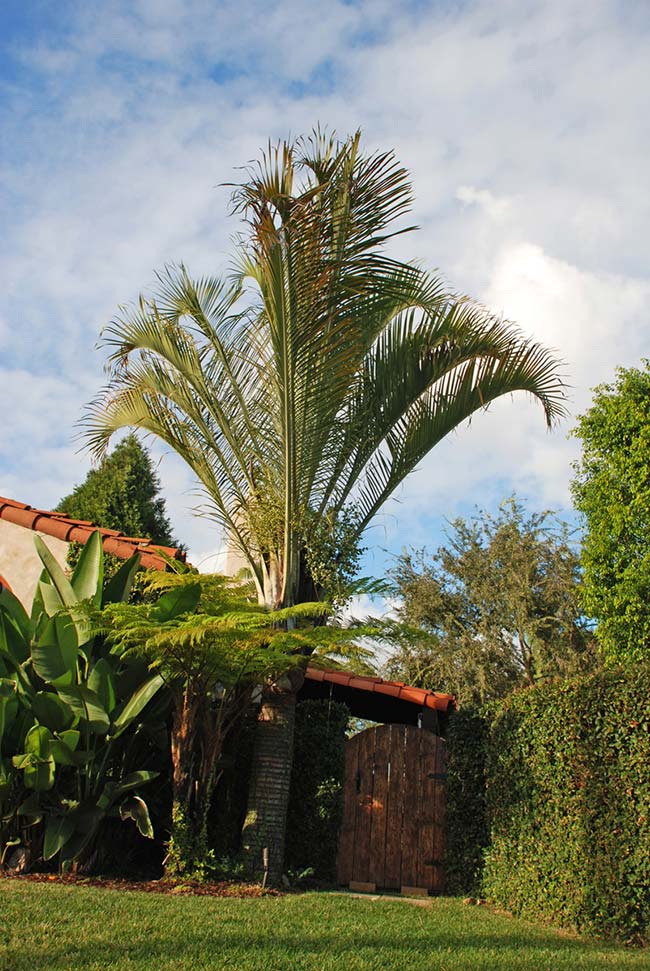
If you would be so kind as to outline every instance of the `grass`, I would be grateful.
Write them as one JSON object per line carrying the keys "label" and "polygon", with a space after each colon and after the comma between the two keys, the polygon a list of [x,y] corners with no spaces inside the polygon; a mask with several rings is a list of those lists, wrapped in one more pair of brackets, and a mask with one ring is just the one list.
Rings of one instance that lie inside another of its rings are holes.
{"label": "grass", "polygon": [[398,899],[366,900],[331,893],[242,900],[150,894],[4,880],[0,881],[0,971],[169,971],[202,971],[206,969],[230,969],[236,971],[379,971],[570,971],[607,969],[648,971],[648,953],[586,941],[451,899],[435,899],[430,907],[417,907]]}

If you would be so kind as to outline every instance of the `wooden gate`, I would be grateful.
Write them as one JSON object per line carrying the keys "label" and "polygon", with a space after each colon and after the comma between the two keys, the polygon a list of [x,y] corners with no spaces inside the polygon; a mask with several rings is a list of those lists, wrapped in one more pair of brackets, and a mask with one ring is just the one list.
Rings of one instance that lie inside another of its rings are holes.
{"label": "wooden gate", "polygon": [[346,748],[346,768],[343,817],[338,854],[338,882],[361,890],[392,889],[407,892],[443,892],[442,862],[445,848],[444,814],[445,808],[445,742],[428,731],[411,726],[387,724],[365,730],[349,739]]}

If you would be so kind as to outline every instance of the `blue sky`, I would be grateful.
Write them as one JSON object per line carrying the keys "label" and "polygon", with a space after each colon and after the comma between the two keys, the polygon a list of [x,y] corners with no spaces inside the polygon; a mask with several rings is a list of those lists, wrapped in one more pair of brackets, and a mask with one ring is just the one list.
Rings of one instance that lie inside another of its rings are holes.
{"label": "blue sky", "polygon": [[[648,354],[649,110],[650,6],[604,0],[489,0],[395,3],[379,0],[345,3],[173,0],[38,3],[8,1],[0,8],[0,414],[0,494],[46,508],[85,476],[89,459],[77,451],[75,424],[102,381],[102,355],[95,349],[98,333],[120,304],[134,299],[166,262],[183,260],[194,274],[224,270],[237,223],[226,217],[228,192],[220,186],[268,140],[309,130],[319,121],[344,133],[362,127],[368,149],[392,147],[412,172],[418,233],[402,238],[400,254],[439,268],[454,286],[518,322],[524,332],[554,347],[565,362],[573,415],[588,407],[590,388]],[[438,543],[445,519],[483,505],[491,508],[514,490],[534,508],[569,510],[568,482],[578,443],[566,438],[573,421],[548,434],[539,408],[522,398],[502,400],[434,450],[369,532],[366,570],[382,573],[387,549]],[[218,567],[222,539],[192,516],[192,481],[179,461],[156,446],[155,453],[177,535],[188,543],[193,560]]]}

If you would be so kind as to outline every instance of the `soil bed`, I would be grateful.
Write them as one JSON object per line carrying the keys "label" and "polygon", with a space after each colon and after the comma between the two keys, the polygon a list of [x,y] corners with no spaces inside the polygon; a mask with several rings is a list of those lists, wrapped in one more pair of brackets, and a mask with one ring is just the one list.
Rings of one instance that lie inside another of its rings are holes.
{"label": "soil bed", "polygon": [[163,878],[151,880],[129,880],[122,878],[67,875],[62,876],[54,874],[36,873],[15,875],[0,873],[0,880],[90,887],[94,887],[111,890],[144,892],[149,893],[235,898],[257,898],[265,896],[282,896],[281,892],[274,889],[263,889],[261,885],[223,881],[215,882]]}

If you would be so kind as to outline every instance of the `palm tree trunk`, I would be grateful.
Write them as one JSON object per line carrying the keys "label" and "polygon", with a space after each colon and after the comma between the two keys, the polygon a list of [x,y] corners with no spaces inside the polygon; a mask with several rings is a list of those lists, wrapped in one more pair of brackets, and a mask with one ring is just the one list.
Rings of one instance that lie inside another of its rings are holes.
{"label": "palm tree trunk", "polygon": [[296,689],[293,684],[279,691],[277,685],[265,692],[258,719],[248,799],[248,809],[243,829],[243,846],[248,874],[257,880],[264,874],[264,858],[268,854],[267,884],[276,886],[280,883],[283,871],[286,823],[292,764],[296,698]]}

